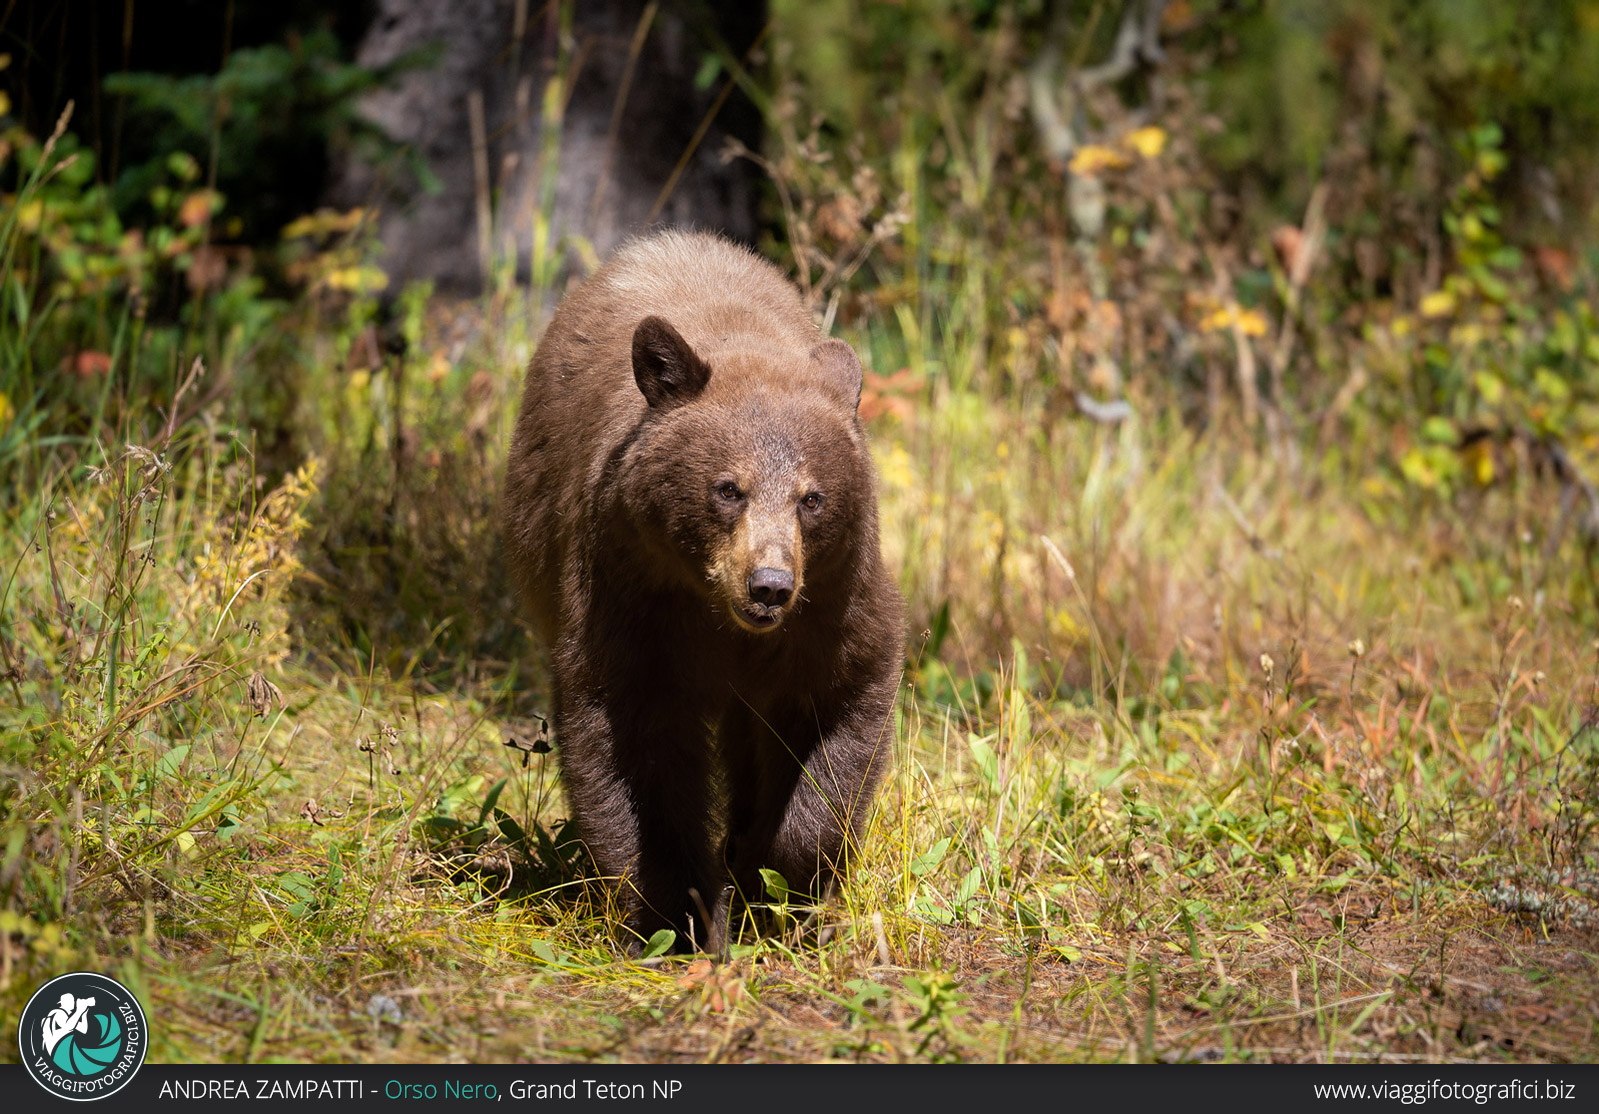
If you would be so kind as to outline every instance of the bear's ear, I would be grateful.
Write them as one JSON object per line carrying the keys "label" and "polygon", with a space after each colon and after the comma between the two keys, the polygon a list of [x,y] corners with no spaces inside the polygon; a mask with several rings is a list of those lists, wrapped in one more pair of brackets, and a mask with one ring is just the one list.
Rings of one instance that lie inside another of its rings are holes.
{"label": "bear's ear", "polygon": [[863,373],[862,366],[856,354],[849,345],[839,339],[828,339],[815,346],[810,353],[811,366],[820,374],[823,382],[846,402],[852,410],[858,406],[862,389]]}
{"label": "bear's ear", "polygon": [[706,387],[712,370],[693,350],[686,340],[663,318],[649,315],[636,327],[632,342],[632,364],[636,383],[652,408],[670,408],[692,400]]}

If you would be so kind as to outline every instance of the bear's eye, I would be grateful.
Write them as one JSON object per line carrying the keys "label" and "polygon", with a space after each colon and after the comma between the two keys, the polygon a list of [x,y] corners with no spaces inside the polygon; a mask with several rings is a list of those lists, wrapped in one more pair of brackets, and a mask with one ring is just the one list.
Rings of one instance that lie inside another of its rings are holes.
{"label": "bear's eye", "polygon": [[823,496],[818,492],[810,492],[801,499],[801,504],[806,510],[815,512],[823,502]]}
{"label": "bear's eye", "polygon": [[735,481],[725,480],[718,483],[715,488],[716,495],[725,502],[738,502],[742,497],[742,493]]}

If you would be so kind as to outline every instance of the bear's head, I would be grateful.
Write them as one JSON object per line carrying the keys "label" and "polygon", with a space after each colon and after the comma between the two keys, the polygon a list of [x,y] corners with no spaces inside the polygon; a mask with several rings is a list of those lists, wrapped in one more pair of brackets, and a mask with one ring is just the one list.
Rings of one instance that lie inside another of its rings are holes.
{"label": "bear's head", "polygon": [[857,415],[863,372],[856,354],[842,341],[824,340],[805,353],[758,346],[717,356],[713,367],[663,318],[651,316],[637,326],[631,343],[634,378],[649,407],[622,459],[622,496],[642,539],[675,579],[692,587],[741,629],[754,633],[774,632],[808,600],[843,588],[839,577],[858,567],[856,554],[863,544],[876,544],[875,498],[870,457]]}

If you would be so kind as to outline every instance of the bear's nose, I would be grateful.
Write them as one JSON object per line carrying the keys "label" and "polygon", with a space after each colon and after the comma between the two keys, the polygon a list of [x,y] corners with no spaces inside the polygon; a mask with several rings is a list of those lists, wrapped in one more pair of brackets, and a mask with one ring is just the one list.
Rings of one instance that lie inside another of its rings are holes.
{"label": "bear's nose", "polygon": [[792,572],[766,567],[757,569],[748,579],[747,586],[750,598],[755,602],[766,606],[779,607],[787,603],[793,594],[794,580]]}

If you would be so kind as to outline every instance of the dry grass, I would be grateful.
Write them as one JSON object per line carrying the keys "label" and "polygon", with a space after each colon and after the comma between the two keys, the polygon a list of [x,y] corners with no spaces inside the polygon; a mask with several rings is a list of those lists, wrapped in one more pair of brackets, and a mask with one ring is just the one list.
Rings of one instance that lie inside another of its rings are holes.
{"label": "dry grass", "polygon": [[[113,966],[144,990],[164,1058],[239,1059],[1591,1059],[1596,1050],[1593,735],[1586,728],[1594,665],[1574,558],[1484,542],[1519,516],[1537,516],[1536,491],[1489,493],[1474,516],[1197,442],[1159,418],[1110,429],[941,395],[877,427],[887,541],[927,632],[912,649],[892,776],[827,944],[785,933],[746,937],[731,963],[626,964],[612,945],[615,925],[538,836],[565,815],[551,758],[506,745],[536,739],[539,675],[531,647],[501,633],[511,665],[484,655],[463,668],[397,587],[376,608],[369,590],[384,555],[356,563],[342,612],[327,611],[354,511],[396,481],[376,466],[314,498],[309,468],[263,492],[237,442],[194,429],[160,451],[115,453],[105,475],[61,470],[10,518],[7,734],[33,745],[12,786],[4,970],[8,1016],[38,981],[70,962]],[[395,503],[395,548],[442,562],[435,599],[504,591],[463,537],[470,517],[408,515],[431,494],[426,477]],[[514,364],[486,348],[456,396],[421,400],[436,411],[514,395]],[[478,450],[471,483],[493,474],[503,431],[491,422]],[[288,632],[348,629],[361,616],[371,624],[343,646]],[[288,592],[302,564],[322,583]],[[481,615],[458,620],[487,640]]]}

